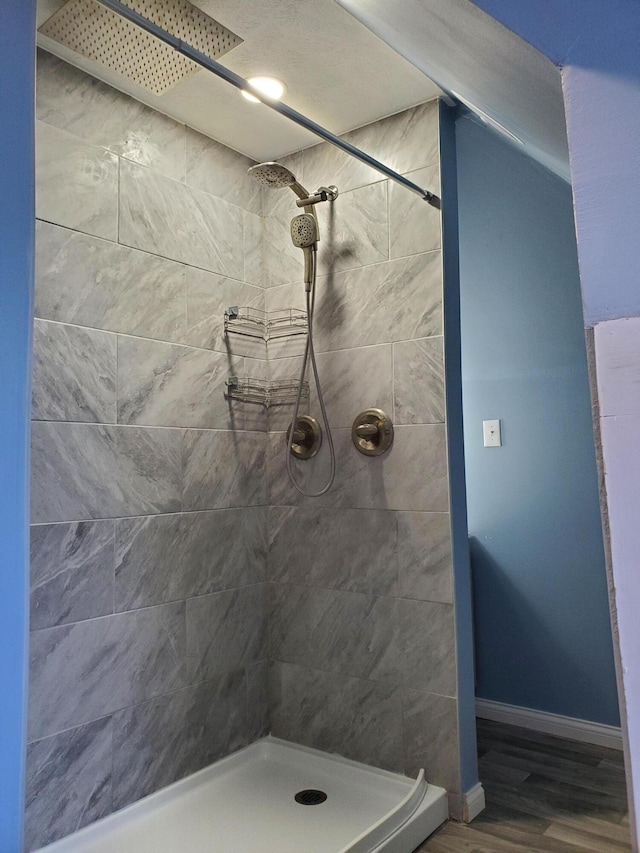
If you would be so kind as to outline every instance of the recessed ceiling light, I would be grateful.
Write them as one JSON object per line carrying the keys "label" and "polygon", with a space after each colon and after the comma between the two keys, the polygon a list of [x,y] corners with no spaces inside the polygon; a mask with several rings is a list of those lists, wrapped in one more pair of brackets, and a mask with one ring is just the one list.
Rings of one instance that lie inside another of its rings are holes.
{"label": "recessed ceiling light", "polygon": [[[247,77],[247,82],[258,92],[263,94],[275,100],[280,100],[286,91],[285,85],[279,80],[275,78],[266,76]],[[252,102],[259,103],[261,99],[245,90],[240,90],[243,97]]]}

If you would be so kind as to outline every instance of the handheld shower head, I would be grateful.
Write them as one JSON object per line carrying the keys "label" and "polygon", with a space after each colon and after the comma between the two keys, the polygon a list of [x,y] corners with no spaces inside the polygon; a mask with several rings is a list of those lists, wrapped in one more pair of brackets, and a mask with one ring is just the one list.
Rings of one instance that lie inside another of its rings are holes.
{"label": "handheld shower head", "polygon": [[271,188],[281,188],[290,187],[299,198],[303,199],[309,197],[309,193],[297,180],[294,174],[284,166],[276,162],[266,162],[248,168],[248,174],[260,183]]}
{"label": "handheld shower head", "polygon": [[303,213],[292,218],[291,223],[291,236],[294,246],[301,248],[306,248],[311,247],[317,243],[318,239],[318,230],[315,217],[311,214]]}
{"label": "handheld shower head", "polygon": [[304,257],[304,274],[305,290],[310,291],[312,285],[314,261],[313,256],[317,249],[318,233],[317,223],[314,214],[304,213],[296,216],[291,220],[291,236],[294,246],[303,249]]}
{"label": "handheld shower head", "polygon": [[303,249],[305,264],[305,287],[309,291],[312,285],[314,263],[313,254],[317,249],[317,245],[319,238],[319,228],[313,205],[320,201],[333,200],[337,197],[337,189],[333,187],[322,187],[312,197],[308,192],[297,180],[294,174],[284,166],[276,162],[266,162],[252,166],[248,170],[248,174],[260,183],[271,188],[281,188],[290,187],[300,200],[297,204],[305,209],[305,213],[294,217],[291,222],[291,235],[294,246]]}

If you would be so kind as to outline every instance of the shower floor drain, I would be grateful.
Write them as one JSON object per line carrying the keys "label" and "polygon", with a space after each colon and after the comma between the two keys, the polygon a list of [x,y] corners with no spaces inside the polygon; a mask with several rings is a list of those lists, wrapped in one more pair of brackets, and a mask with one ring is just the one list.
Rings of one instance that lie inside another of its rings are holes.
{"label": "shower floor drain", "polygon": [[327,794],[321,790],[313,789],[305,789],[295,794],[295,801],[300,804],[308,806],[321,804],[327,800]]}

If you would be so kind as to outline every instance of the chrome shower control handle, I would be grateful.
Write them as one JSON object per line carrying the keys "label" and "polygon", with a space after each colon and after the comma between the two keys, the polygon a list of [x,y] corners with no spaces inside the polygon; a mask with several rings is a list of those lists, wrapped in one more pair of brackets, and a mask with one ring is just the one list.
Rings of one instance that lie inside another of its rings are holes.
{"label": "chrome shower control handle", "polygon": [[365,455],[378,456],[387,451],[391,446],[394,436],[394,429],[390,418],[381,409],[371,408],[357,414],[352,426],[352,440],[357,450]]}

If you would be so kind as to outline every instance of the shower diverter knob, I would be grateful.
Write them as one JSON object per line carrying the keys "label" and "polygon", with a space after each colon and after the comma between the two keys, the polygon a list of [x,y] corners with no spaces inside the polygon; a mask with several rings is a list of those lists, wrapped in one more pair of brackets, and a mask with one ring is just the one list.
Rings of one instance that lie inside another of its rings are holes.
{"label": "shower diverter knob", "polygon": [[322,435],[320,426],[318,422],[314,417],[307,415],[303,415],[298,417],[292,437],[291,434],[292,425],[289,426],[286,437],[291,453],[299,459],[309,459],[316,455],[322,443]]}
{"label": "shower diverter knob", "polygon": [[352,426],[352,440],[357,450],[365,455],[374,456],[380,455],[388,450],[393,442],[394,432],[393,423],[383,410],[375,408],[370,408],[358,414],[355,419]]}

